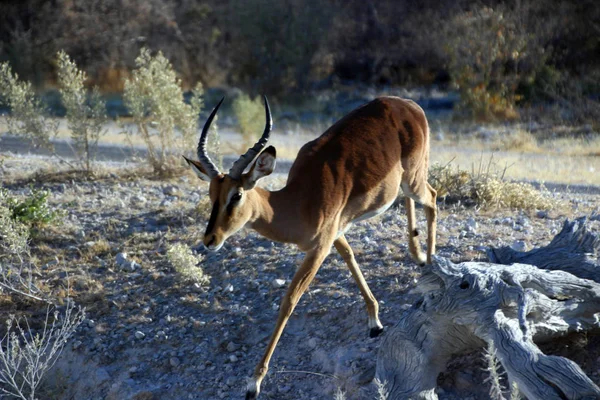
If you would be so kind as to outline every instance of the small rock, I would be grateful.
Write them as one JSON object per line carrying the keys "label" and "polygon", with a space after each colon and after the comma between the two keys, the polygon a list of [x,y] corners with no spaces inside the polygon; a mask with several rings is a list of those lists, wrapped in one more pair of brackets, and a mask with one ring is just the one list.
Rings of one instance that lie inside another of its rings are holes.
{"label": "small rock", "polygon": [[106,369],[102,368],[98,368],[96,371],[96,377],[97,381],[102,382],[106,381],[110,379],[110,376]]}
{"label": "small rock", "polygon": [[232,284],[227,284],[225,288],[224,287],[223,292],[230,292],[230,293],[234,291],[234,288]]}
{"label": "small rock", "polygon": [[536,214],[537,218],[543,219],[548,218],[548,212],[543,210],[538,210]]}
{"label": "small rock", "polygon": [[286,280],[284,279],[274,279],[271,283],[274,288],[281,288],[286,285]]}
{"label": "small rock", "polygon": [[527,246],[524,240],[517,240],[512,243],[511,248],[512,249],[519,252],[523,252],[527,251]]}
{"label": "small rock", "polygon": [[170,185],[163,188],[163,194],[171,196],[178,196],[180,192],[179,193],[179,189],[176,186]]}
{"label": "small rock", "polygon": [[174,367],[178,367],[181,363],[181,361],[176,357],[171,357],[169,361],[171,366]]}
{"label": "small rock", "polygon": [[240,347],[240,345],[233,342],[229,342],[226,347],[228,352],[233,352],[237,351]]}
{"label": "small rock", "polygon": [[167,337],[166,333],[164,332],[166,331],[160,330],[156,333],[156,337],[159,339],[166,339]]}
{"label": "small rock", "polygon": [[135,335],[135,338],[141,340],[141,339],[145,338],[146,334],[140,331],[136,331],[134,335]]}
{"label": "small rock", "polygon": [[516,224],[513,226],[513,230],[518,231],[523,231],[524,227],[522,225]]}
{"label": "small rock", "polygon": [[140,195],[135,195],[131,197],[131,199],[132,203],[137,204],[142,204],[146,203],[147,200],[144,196]]}
{"label": "small rock", "polygon": [[122,252],[122,253],[117,253],[115,261],[118,266],[122,266],[126,261],[127,263],[127,253]]}
{"label": "small rock", "polygon": [[72,346],[73,349],[76,350],[81,347],[82,343],[82,341],[78,340],[74,342]]}
{"label": "small rock", "polygon": [[237,355],[233,354],[229,356],[229,359],[231,363],[234,363],[238,361]]}
{"label": "small rock", "polygon": [[317,346],[317,340],[314,338],[310,338],[308,341],[308,347],[311,349],[315,349]]}
{"label": "small rock", "polygon": [[516,223],[524,227],[528,227],[531,225],[529,220],[527,217],[523,216],[519,216],[516,221]]}
{"label": "small rock", "polygon": [[502,219],[501,222],[504,225],[513,225],[513,219],[510,217],[506,217]]}
{"label": "small rock", "polygon": [[46,264],[42,266],[42,269],[46,269],[55,265],[58,265],[59,263],[59,261],[57,257],[55,257],[55,259],[50,261]]}
{"label": "small rock", "polygon": [[291,386],[287,385],[286,385],[278,387],[278,391],[281,393],[287,393],[291,390]]}
{"label": "small rock", "polygon": [[134,271],[140,267],[140,264],[139,264],[134,261],[129,261],[127,262],[121,266],[122,270],[129,271]]}
{"label": "small rock", "polygon": [[478,223],[477,222],[473,217],[469,217],[466,222],[466,224],[467,230],[476,231],[478,227]]}

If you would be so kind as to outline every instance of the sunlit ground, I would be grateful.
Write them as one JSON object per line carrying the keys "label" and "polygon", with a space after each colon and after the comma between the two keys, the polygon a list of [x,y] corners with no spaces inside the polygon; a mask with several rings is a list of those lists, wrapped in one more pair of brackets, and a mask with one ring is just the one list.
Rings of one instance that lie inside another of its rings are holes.
{"label": "sunlit ground", "polygon": [[[508,179],[569,184],[600,185],[600,138],[588,139],[563,137],[539,142],[528,133],[524,134],[517,129],[515,135],[507,139],[506,135],[499,135],[493,139],[464,138],[450,135],[440,139],[434,130],[432,134],[430,157],[432,163],[449,164],[475,173],[488,172],[503,174]],[[320,135],[327,127],[323,126],[302,127],[298,125],[295,129],[274,129],[270,141],[277,149],[279,159],[294,160],[301,146],[308,141]],[[106,125],[106,132],[100,140],[100,144],[144,147],[143,141],[139,135],[126,135],[123,131],[135,132],[135,126],[131,124],[118,124],[112,121]],[[241,141],[241,136],[231,128],[220,128],[221,152],[225,154],[236,154],[247,148]],[[70,133],[63,119],[57,138],[62,139],[69,139]],[[5,118],[0,118],[0,132],[6,132]]]}

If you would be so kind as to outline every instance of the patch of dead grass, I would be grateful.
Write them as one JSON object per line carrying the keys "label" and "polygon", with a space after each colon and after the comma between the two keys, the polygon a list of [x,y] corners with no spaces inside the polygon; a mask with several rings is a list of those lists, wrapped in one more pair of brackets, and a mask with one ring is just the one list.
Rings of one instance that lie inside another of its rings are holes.
{"label": "patch of dead grass", "polygon": [[480,206],[487,208],[505,208],[529,210],[549,210],[555,208],[557,204],[546,190],[539,190],[530,184],[521,182],[511,182],[505,180],[503,174],[490,172],[489,165],[487,169],[471,173],[449,164],[444,165],[434,164],[430,170],[429,182],[437,190],[439,198],[445,198],[455,201],[471,201]]}
{"label": "patch of dead grass", "polygon": [[538,152],[540,151],[537,140],[531,132],[520,129],[519,130],[502,135],[500,135],[497,141],[491,146],[493,150],[528,152]]}

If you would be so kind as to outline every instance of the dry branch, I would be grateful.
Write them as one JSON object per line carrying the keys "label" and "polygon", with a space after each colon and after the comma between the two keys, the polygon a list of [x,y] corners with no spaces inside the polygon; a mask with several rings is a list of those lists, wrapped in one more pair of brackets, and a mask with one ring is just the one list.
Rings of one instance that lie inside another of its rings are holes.
{"label": "dry branch", "polygon": [[[548,340],[568,333],[594,329],[600,326],[600,284],[563,271],[546,271],[530,265],[516,264],[509,266],[476,262],[456,264],[436,256],[430,271],[421,278],[419,289],[425,296],[402,316],[399,323],[389,331],[383,341],[378,355],[376,378],[388,385],[388,399],[437,399],[435,392],[437,378],[453,355],[481,348],[486,343],[493,342],[497,349],[497,357],[507,373],[509,380],[517,383],[520,391],[529,399],[600,399],[600,390],[575,363],[565,358],[544,355],[534,342]],[[582,257],[564,258],[578,263]],[[543,259],[543,252],[536,252],[538,258]],[[576,272],[577,265],[571,265],[569,269]],[[552,243],[564,243],[556,238]]]}
{"label": "dry branch", "polygon": [[[597,258],[600,253],[600,237],[587,229],[586,225],[587,217],[582,217],[573,221],[565,220],[562,230],[555,237],[547,247],[534,249],[528,252],[522,252],[516,251],[509,247],[495,248],[489,249],[487,253],[490,262],[500,264],[507,264],[518,263],[534,265],[540,268],[550,270],[562,270],[570,273],[580,278],[590,279],[600,283],[600,265]],[[589,219],[595,219],[594,214]]]}

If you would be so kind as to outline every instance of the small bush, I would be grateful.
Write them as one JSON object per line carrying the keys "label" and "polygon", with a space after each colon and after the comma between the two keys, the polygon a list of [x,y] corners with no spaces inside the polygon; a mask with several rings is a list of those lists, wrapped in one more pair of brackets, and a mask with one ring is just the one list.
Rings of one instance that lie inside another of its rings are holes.
{"label": "small bush", "polygon": [[209,282],[209,277],[205,275],[201,267],[196,265],[202,261],[203,257],[199,255],[195,256],[187,245],[183,244],[176,244],[167,251],[167,257],[170,263],[176,271],[179,274],[186,280],[195,282],[201,284],[205,284]]}
{"label": "small bush", "polygon": [[192,98],[189,105],[184,102],[180,78],[179,80],[169,61],[160,52],[153,57],[148,49],[142,49],[136,60],[136,68],[133,72],[131,78],[125,82],[124,97],[125,104],[131,113],[148,151],[148,160],[152,166],[155,173],[162,175],[168,174],[181,165],[181,154],[195,148],[198,118],[199,113],[203,105],[202,99],[203,89],[199,83],[192,92]]}
{"label": "small bush", "polygon": [[[490,341],[484,353],[484,358],[487,365],[485,369],[490,374],[484,381],[490,383],[490,389],[489,394],[491,400],[506,400],[505,395],[506,389],[503,384],[503,382],[506,378],[506,373],[499,362],[498,362],[496,349],[493,341]],[[517,383],[513,381],[510,388],[509,397],[510,400],[517,400],[521,398]]]}
{"label": "small bush", "polygon": [[377,400],[387,400],[389,396],[389,391],[388,387],[387,382],[381,382],[377,377],[374,381],[377,390],[378,396]]}
{"label": "small bush", "polygon": [[87,91],[84,84],[87,79],[86,73],[78,69],[76,65],[63,50],[57,54],[58,79],[62,101],[66,109],[66,117],[75,149],[77,150],[80,162],[85,166],[86,171],[91,172],[91,161],[94,157],[100,136],[106,132],[103,127],[107,119],[106,114],[106,104],[101,98],[98,88],[95,86],[88,102]]}
{"label": "small bush", "polygon": [[7,124],[10,133],[24,137],[31,141],[34,145],[43,147],[52,151],[53,147],[50,140],[58,134],[58,122],[45,117],[45,110],[40,100],[35,94],[31,84],[27,82],[20,81],[18,75],[13,73],[8,63],[2,63],[0,66],[0,101],[10,108],[11,112],[7,117]]}
{"label": "small bush", "polygon": [[27,252],[29,248],[28,243],[28,230],[27,226],[14,217],[13,210],[8,205],[14,201],[9,195],[7,190],[0,189],[0,259],[17,256]]}
{"label": "small bush", "polygon": [[529,209],[546,210],[553,209],[556,205],[547,192],[534,188],[531,184],[519,182],[509,182],[504,180],[502,175],[491,173],[489,168],[485,171],[481,170],[474,174],[457,168],[453,168],[448,165],[442,166],[437,164],[432,166],[429,172],[429,183],[437,190],[439,198],[449,198],[455,200],[470,200],[483,207],[490,208],[502,207],[516,209]]}
{"label": "small bush", "polygon": [[85,309],[75,308],[73,301],[68,301],[67,306],[63,314],[55,310],[51,313],[51,307],[47,308],[46,317],[41,331],[34,331],[26,319],[20,319],[12,315],[6,322],[7,333],[0,341],[0,393],[24,400],[35,400],[38,388],[46,373],[53,367],[67,342],[85,318]]}
{"label": "small bush", "polygon": [[19,200],[4,193],[4,199],[11,214],[11,218],[16,221],[31,227],[38,227],[54,221],[62,214],[50,208],[47,201],[50,192],[43,190],[32,189],[32,193],[23,200]]}
{"label": "small bush", "polygon": [[239,128],[243,138],[243,149],[237,149],[241,152],[246,151],[245,147],[251,147],[254,143],[262,133],[265,125],[264,112],[264,107],[260,98],[258,97],[253,99],[245,94],[240,94],[234,101],[232,107],[238,123]]}
{"label": "small bush", "polygon": [[484,357],[487,365],[486,370],[489,374],[485,381],[490,383],[490,392],[489,390],[490,399],[495,400],[505,400],[503,395],[504,387],[502,383],[504,371],[501,370],[501,366],[496,356],[496,349],[492,340],[484,353]]}

